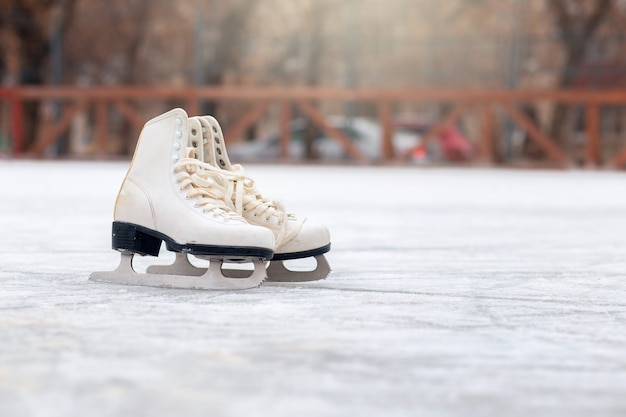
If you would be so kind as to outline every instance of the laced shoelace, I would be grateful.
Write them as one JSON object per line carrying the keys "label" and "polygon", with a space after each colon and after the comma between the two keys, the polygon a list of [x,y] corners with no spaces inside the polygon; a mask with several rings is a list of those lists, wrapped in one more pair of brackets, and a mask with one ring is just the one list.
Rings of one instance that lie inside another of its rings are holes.
{"label": "laced shoelace", "polygon": [[[269,199],[264,197],[256,190],[254,181],[246,175],[241,165],[233,165],[233,171],[226,171],[229,182],[227,191],[233,201],[233,208],[238,214],[243,216],[243,212],[248,212],[254,217],[260,217],[272,228],[278,231],[275,237],[277,247],[293,238],[298,232],[304,220],[296,218],[294,214],[288,213],[281,202]],[[296,222],[291,230],[288,229],[288,221]],[[276,227],[270,224],[272,217],[276,217]]]}
{"label": "laced shoelace", "polygon": [[205,164],[191,157],[180,159],[174,166],[175,179],[180,185],[180,190],[187,190],[187,198],[196,200],[194,206],[202,209],[203,213],[210,213],[215,216],[221,216],[228,220],[244,220],[241,215],[234,211],[232,205],[228,188],[229,182],[222,173],[212,169],[210,170],[205,169]]}
{"label": "laced shoelace", "polygon": [[[228,182],[226,191],[231,207],[238,215],[245,217],[243,213],[250,213],[254,217],[263,218],[268,228],[275,230],[275,245],[278,249],[282,244],[291,240],[298,234],[305,220],[297,218],[294,214],[288,213],[281,202],[265,198],[256,190],[254,181],[246,175],[243,167],[239,164],[222,164],[222,166],[230,165],[230,169],[202,162],[205,169],[218,171],[226,175]],[[219,131],[220,141],[224,141],[220,127],[216,120],[212,119],[207,122],[216,135]],[[228,157],[224,148],[223,152],[216,150],[228,162]],[[207,127],[203,126],[203,139],[210,139],[206,134]],[[276,223],[270,222],[276,216]]]}
{"label": "laced shoelace", "polygon": [[[192,198],[199,197],[196,206],[206,205],[205,211],[212,211],[217,214],[239,219],[244,217],[243,212],[250,213],[254,217],[263,218],[270,228],[277,229],[275,240],[277,248],[297,235],[304,220],[296,218],[293,214],[287,213],[282,203],[264,197],[256,191],[254,181],[246,175],[240,165],[233,165],[233,171],[221,169],[191,157],[179,160],[174,169],[177,174],[177,179],[181,184],[181,188],[190,187],[188,197]],[[287,226],[289,221],[295,222],[290,231]],[[270,223],[273,216],[277,218],[275,226]]]}

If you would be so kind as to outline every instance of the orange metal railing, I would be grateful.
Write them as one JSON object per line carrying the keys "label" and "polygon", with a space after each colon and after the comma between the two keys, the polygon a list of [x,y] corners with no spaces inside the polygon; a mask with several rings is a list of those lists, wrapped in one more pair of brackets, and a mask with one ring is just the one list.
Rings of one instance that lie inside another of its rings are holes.
{"label": "orange metal railing", "polygon": [[[572,156],[523,112],[519,106],[536,102],[559,103],[581,106],[585,112],[585,164],[590,167],[605,166],[616,167],[626,165],[626,149],[621,149],[603,160],[600,151],[602,143],[600,124],[600,111],[603,106],[626,106],[626,91],[557,90],[479,90],[371,89],[240,87],[209,87],[169,88],[141,87],[21,87],[0,89],[0,99],[9,107],[11,125],[2,128],[11,132],[14,155],[39,156],[67,130],[75,117],[82,112],[94,110],[95,120],[95,147],[99,153],[106,154],[109,112],[113,107],[133,126],[140,130],[145,120],[137,110],[136,103],[143,101],[175,101],[185,103],[188,114],[198,114],[199,100],[248,103],[248,109],[225,131],[226,139],[236,137],[254,124],[274,105],[280,106],[281,155],[285,158],[289,155],[290,133],[288,126],[294,106],[343,147],[348,155],[357,161],[368,162],[359,150],[344,133],[328,124],[325,117],[314,104],[320,102],[342,102],[369,103],[375,105],[382,130],[381,161],[399,160],[404,155],[394,155],[393,136],[394,126],[392,108],[398,103],[406,102],[447,104],[450,110],[421,137],[425,143],[434,138],[446,127],[457,123],[469,114],[478,115],[483,127],[479,140],[480,158],[486,161],[494,160],[493,134],[494,112],[498,111],[505,115],[527,135],[545,154],[549,160],[558,165],[567,166],[572,165]],[[24,104],[28,102],[40,102],[55,101],[61,104],[61,115],[40,134],[35,142],[26,146],[24,142]]]}

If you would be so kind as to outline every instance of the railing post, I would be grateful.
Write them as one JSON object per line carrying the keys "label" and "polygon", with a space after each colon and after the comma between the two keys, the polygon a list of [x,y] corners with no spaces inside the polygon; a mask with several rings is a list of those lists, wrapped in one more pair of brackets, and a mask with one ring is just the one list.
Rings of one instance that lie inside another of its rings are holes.
{"label": "railing post", "polygon": [[97,152],[100,156],[106,155],[107,148],[108,118],[108,103],[103,100],[99,100],[96,104],[96,128],[95,141]]}
{"label": "railing post", "polygon": [[486,104],[480,108],[482,122],[480,144],[480,154],[483,161],[491,163],[495,160],[494,149],[494,132],[495,124],[492,106]]}
{"label": "railing post", "polygon": [[382,128],[381,161],[387,162],[394,158],[393,137],[393,125],[391,103],[387,100],[381,100],[378,105],[379,111],[379,121]]}
{"label": "railing post", "polygon": [[585,164],[587,168],[596,168],[600,162],[600,136],[599,134],[600,126],[599,107],[596,101],[587,102],[586,111],[586,159]]}
{"label": "railing post", "polygon": [[11,128],[13,143],[13,151],[15,155],[21,155],[25,150],[23,128],[23,120],[24,116],[23,107],[23,102],[17,93],[13,92],[11,95]]}
{"label": "railing post", "polygon": [[286,160],[290,157],[291,127],[290,129],[291,113],[291,103],[286,100],[280,102],[280,155],[281,159]]}
{"label": "railing post", "polygon": [[187,105],[186,103],[187,109],[186,108],[187,112],[190,116],[198,116],[200,111],[198,98],[195,93],[196,92],[191,92],[187,98]]}

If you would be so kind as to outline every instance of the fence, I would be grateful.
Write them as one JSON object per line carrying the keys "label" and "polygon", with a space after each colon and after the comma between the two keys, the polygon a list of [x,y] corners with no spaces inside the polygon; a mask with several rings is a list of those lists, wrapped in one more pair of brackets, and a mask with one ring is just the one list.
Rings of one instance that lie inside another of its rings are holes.
{"label": "fence", "polygon": [[[563,90],[537,91],[501,90],[414,90],[309,88],[233,87],[167,88],[139,87],[21,87],[0,89],[0,96],[10,117],[1,118],[0,131],[9,131],[12,139],[12,154],[18,157],[40,157],[48,147],[56,142],[79,114],[90,111],[94,114],[94,144],[98,154],[107,155],[107,132],[112,108],[139,131],[146,120],[136,109],[138,102],[175,101],[184,103],[189,114],[198,114],[200,101],[247,103],[247,108],[235,123],[227,127],[225,134],[227,141],[238,136],[253,125],[275,104],[280,108],[280,153],[283,158],[288,158],[291,139],[289,124],[295,107],[329,136],[340,144],[350,158],[362,163],[370,162],[345,133],[329,124],[327,119],[315,104],[320,102],[365,103],[373,104],[382,132],[380,155],[383,162],[397,162],[407,156],[394,154],[394,107],[405,102],[445,104],[449,110],[422,135],[422,143],[426,144],[434,139],[448,126],[456,124],[463,118],[471,116],[481,121],[481,132],[478,136],[479,161],[493,161],[497,157],[494,144],[498,139],[493,129],[497,115],[503,115],[522,131],[545,155],[555,165],[566,167],[574,164],[574,158],[522,110],[521,106],[536,103],[562,104],[579,106],[584,109],[584,164],[589,167],[618,167],[626,165],[626,148],[616,150],[606,157],[601,155],[602,135],[600,116],[602,107],[625,106],[626,92],[618,91]],[[24,105],[35,102],[56,102],[61,110],[57,118],[46,127],[32,144],[26,145],[24,141]]]}

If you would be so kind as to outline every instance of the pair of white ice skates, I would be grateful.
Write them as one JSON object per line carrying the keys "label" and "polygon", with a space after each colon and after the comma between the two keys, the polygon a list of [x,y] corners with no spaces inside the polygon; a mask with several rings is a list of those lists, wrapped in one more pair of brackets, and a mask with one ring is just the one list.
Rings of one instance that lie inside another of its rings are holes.
{"label": "pair of white ice skates", "polygon": [[[174,109],[147,122],[142,131],[130,166],[116,200],[112,236],[112,248],[121,252],[121,263],[115,271],[91,273],[91,280],[123,284],[178,288],[211,289],[245,289],[259,286],[264,281],[311,281],[325,278],[331,272],[324,255],[330,248],[330,237],[326,227],[315,225],[287,212],[281,204],[263,197],[239,165],[232,165],[228,159],[221,127],[212,116],[190,117],[181,109]],[[176,261],[169,266],[154,265],[147,268],[146,273],[134,272],[132,261],[134,254],[158,256],[163,240],[167,249],[176,253]],[[285,267],[284,260],[314,257],[317,265],[312,271],[292,271]],[[254,265],[254,271],[222,268],[223,262],[236,263],[248,262]],[[208,268],[195,267],[188,259],[188,254],[209,261]]]}

